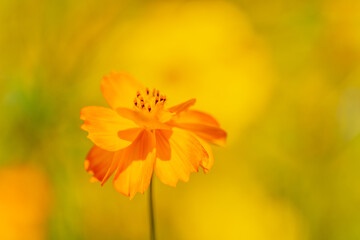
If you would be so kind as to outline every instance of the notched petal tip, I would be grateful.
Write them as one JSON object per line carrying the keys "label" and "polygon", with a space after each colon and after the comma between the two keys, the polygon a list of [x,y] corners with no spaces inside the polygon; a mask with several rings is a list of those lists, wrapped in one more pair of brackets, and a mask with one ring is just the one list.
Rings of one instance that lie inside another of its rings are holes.
{"label": "notched petal tip", "polygon": [[118,188],[115,183],[115,178],[113,181],[113,185],[115,190],[120,193],[126,197],[129,197],[130,199],[130,193],[129,192],[125,192]]}
{"label": "notched petal tip", "polygon": [[94,177],[91,177],[89,181],[92,183],[94,183],[99,181],[96,177],[92,176]]}
{"label": "notched petal tip", "polygon": [[[155,163],[155,172],[158,178],[165,184],[174,187],[176,187],[178,181],[188,182],[192,172],[198,172],[201,161],[208,157],[206,150],[202,147],[200,143],[192,133],[179,129],[173,129],[172,134],[167,134],[167,131],[161,130],[157,130],[156,135],[157,143],[160,143],[161,149],[158,149],[160,152]],[[166,151],[170,151],[170,153],[166,153]]]}
{"label": "notched petal tip", "polygon": [[114,152],[110,152],[102,149],[95,145],[94,145],[88,154],[85,161],[84,162],[84,166],[87,172],[93,176],[90,178],[90,182],[100,182],[102,186],[112,174],[115,170],[117,163],[116,159],[114,159]]}
{"label": "notched petal tip", "polygon": [[89,160],[85,160],[84,163],[85,170],[88,170],[90,165],[90,161]]}
{"label": "notched petal tip", "polygon": [[113,185],[115,190],[123,195],[124,195],[124,196],[129,198],[129,200],[131,200],[135,197],[137,193],[144,194],[147,189],[146,189],[143,191],[131,192],[127,192],[120,188],[118,188],[116,182],[115,184],[116,179],[113,180]]}

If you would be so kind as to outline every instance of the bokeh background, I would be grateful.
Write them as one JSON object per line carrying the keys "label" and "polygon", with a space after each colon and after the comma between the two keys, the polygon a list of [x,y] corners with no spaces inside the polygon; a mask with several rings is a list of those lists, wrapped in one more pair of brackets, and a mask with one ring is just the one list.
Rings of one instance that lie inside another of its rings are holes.
{"label": "bokeh background", "polygon": [[192,174],[190,181],[171,188],[154,179],[156,226],[158,239],[331,240],[359,240],[360,234],[360,0],[305,0],[171,1],[107,0],[99,1],[47,0],[0,0],[0,240],[82,239],[148,239],[149,229],[147,195],[137,194],[132,201],[114,190],[110,180],[104,187],[89,181],[90,177],[84,170],[84,159],[92,144],[80,128],[79,112],[82,107],[90,105],[107,106],[100,92],[100,78],[114,70],[129,72],[146,85],[159,88],[168,95],[169,103],[176,103],[194,97],[198,98],[196,108],[210,112],[219,120],[228,133],[228,142],[225,148],[214,147],[215,165],[209,174]]}

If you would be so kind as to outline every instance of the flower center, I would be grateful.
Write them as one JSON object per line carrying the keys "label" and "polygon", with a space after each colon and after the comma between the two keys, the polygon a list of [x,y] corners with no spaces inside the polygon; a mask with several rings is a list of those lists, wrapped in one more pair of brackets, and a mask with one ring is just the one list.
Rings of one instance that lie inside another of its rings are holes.
{"label": "flower center", "polygon": [[134,104],[137,109],[141,110],[145,110],[149,112],[163,108],[164,105],[166,101],[166,96],[164,95],[160,95],[160,91],[154,88],[151,93],[148,87],[147,89],[146,87],[145,91],[137,91],[136,97],[134,100]]}

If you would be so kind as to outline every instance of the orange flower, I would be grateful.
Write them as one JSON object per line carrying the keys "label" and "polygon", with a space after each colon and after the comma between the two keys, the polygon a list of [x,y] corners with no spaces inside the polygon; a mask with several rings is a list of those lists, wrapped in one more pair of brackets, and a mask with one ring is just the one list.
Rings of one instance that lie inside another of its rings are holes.
{"label": "orange flower", "polygon": [[131,77],[123,73],[113,73],[102,78],[101,89],[104,96],[111,108],[93,106],[85,107],[81,110],[80,118],[85,121],[81,128],[88,132],[88,138],[95,144],[89,152],[85,162],[85,169],[93,175],[92,180],[100,181],[102,186],[115,171],[113,183],[116,190],[131,198],[138,192],[143,193],[148,188],[154,171],[160,180],[165,184],[175,187],[179,179],[187,183],[191,172],[197,172],[200,165],[206,174],[213,165],[212,151],[207,142],[223,145],[226,139],[226,132],[220,128],[219,123],[211,116],[203,112],[188,109],[194,105],[196,100],[192,99],[170,108],[166,108],[167,97],[160,94],[159,90],[145,88]]}

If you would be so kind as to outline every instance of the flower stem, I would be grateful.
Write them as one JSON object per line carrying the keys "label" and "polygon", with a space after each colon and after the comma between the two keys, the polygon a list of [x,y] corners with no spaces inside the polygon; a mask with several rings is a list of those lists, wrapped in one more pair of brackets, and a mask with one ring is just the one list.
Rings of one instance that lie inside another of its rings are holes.
{"label": "flower stem", "polygon": [[154,214],[153,202],[153,198],[152,187],[153,183],[152,179],[150,183],[149,196],[149,208],[150,226],[150,238],[151,240],[155,240],[155,231]]}

